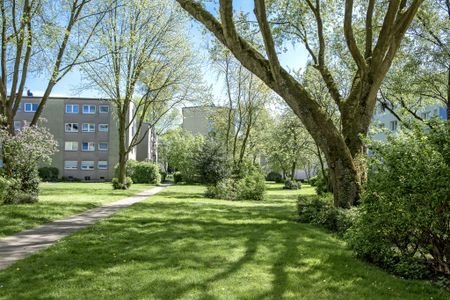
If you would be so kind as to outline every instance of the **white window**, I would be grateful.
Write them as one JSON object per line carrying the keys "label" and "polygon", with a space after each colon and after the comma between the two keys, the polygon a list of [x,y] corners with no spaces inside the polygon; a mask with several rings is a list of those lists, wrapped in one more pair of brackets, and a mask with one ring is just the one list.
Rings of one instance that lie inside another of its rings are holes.
{"label": "white window", "polygon": [[65,144],[65,151],[78,151],[78,147],[79,143],[75,141],[66,141]]}
{"label": "white window", "polygon": [[93,142],[83,142],[82,145],[82,151],[95,151],[95,143]]}
{"label": "white window", "polygon": [[94,161],[82,161],[81,164],[81,170],[94,170]]}
{"label": "white window", "polygon": [[108,168],[108,161],[98,161],[97,169],[98,168],[100,170],[107,170]]}
{"label": "white window", "polygon": [[423,119],[426,120],[430,118],[431,113],[429,112],[425,112],[421,114]]}
{"label": "white window", "polygon": [[69,170],[73,170],[78,169],[78,161],[64,161],[64,169]]}
{"label": "white window", "polygon": [[391,131],[396,131],[398,127],[398,123],[397,120],[392,121],[390,123],[390,127]]}
{"label": "white window", "polygon": [[79,105],[77,104],[66,104],[65,108],[65,112],[68,113],[72,113],[74,114],[79,113]]}
{"label": "white window", "polygon": [[22,127],[22,122],[20,121],[14,121],[14,128],[16,131],[20,131]]}
{"label": "white window", "polygon": [[102,113],[108,113],[109,111],[109,105],[100,105],[99,108],[99,112]]}
{"label": "white window", "polygon": [[25,103],[25,112],[36,112],[38,107],[38,104],[36,103]]}
{"label": "white window", "polygon": [[109,128],[109,125],[107,124],[99,124],[98,127],[98,131],[101,132],[108,132]]}
{"label": "white window", "polygon": [[65,126],[65,132],[78,132],[79,130],[78,123],[66,123]]}
{"label": "white window", "polygon": [[104,142],[102,143],[98,143],[98,150],[101,151],[107,151],[108,149],[108,143]]}
{"label": "white window", "polygon": [[94,105],[83,105],[83,114],[95,114],[96,112],[96,106]]}
{"label": "white window", "polygon": [[20,102],[17,110],[17,112],[22,112],[22,105]]}
{"label": "white window", "polygon": [[82,126],[82,131],[85,132],[95,132],[95,124],[93,123],[83,123]]}

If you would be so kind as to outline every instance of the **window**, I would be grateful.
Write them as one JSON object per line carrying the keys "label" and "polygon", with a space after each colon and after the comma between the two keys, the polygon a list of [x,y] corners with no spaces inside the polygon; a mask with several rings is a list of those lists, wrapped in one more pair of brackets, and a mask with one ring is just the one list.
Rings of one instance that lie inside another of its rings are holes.
{"label": "window", "polygon": [[379,125],[378,123],[378,128],[382,129],[386,126],[385,125],[384,123],[380,123]]}
{"label": "window", "polygon": [[96,106],[94,105],[83,105],[83,114],[95,114],[96,112]]}
{"label": "window", "polygon": [[20,102],[17,110],[17,112],[22,112],[22,105]]}
{"label": "window", "polygon": [[98,161],[97,169],[98,168],[100,170],[107,170],[108,168],[108,161]]}
{"label": "window", "polygon": [[79,113],[79,105],[77,104],[66,104],[65,108],[65,112],[68,113]]}
{"label": "window", "polygon": [[390,124],[390,128],[392,131],[396,131],[397,130],[398,124],[397,120],[393,120],[395,121],[391,121]]}
{"label": "window", "polygon": [[99,108],[99,112],[102,113],[108,113],[109,111],[109,106],[107,105],[100,105]]}
{"label": "window", "polygon": [[79,123],[66,123],[65,126],[65,132],[77,132],[79,131],[78,124]]}
{"label": "window", "polygon": [[82,161],[81,164],[81,170],[94,170],[94,161]]}
{"label": "window", "polygon": [[66,141],[65,144],[65,151],[78,151],[78,144],[79,146],[78,142],[74,141]]}
{"label": "window", "polygon": [[20,131],[22,127],[22,122],[20,121],[14,121],[14,128],[16,131]]}
{"label": "window", "polygon": [[83,142],[82,145],[82,151],[95,151],[95,143],[93,142]]}
{"label": "window", "polygon": [[82,132],[95,132],[95,124],[93,123],[83,123],[82,126]]}
{"label": "window", "polygon": [[107,124],[99,124],[98,127],[98,131],[101,132],[108,132],[109,128],[109,125]]}
{"label": "window", "polygon": [[38,107],[38,103],[25,103],[25,112],[36,112]]}
{"label": "window", "polygon": [[78,169],[78,161],[64,161],[64,169],[69,170],[73,170]]}
{"label": "window", "polygon": [[107,151],[108,149],[108,143],[99,143],[98,146],[98,150],[101,151]]}

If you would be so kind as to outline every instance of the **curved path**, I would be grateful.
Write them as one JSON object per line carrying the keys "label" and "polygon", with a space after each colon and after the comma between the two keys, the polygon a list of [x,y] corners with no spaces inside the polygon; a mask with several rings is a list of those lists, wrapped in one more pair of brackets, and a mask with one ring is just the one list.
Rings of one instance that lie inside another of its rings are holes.
{"label": "curved path", "polygon": [[161,186],[150,189],[137,194],[103,206],[89,210],[65,219],[55,221],[32,229],[26,230],[17,234],[0,239],[0,270],[6,268],[17,261],[40,250],[47,248],[59,240],[90,225],[113,214],[119,210],[133,204],[144,200],[149,197],[158,193],[169,185],[161,185]]}

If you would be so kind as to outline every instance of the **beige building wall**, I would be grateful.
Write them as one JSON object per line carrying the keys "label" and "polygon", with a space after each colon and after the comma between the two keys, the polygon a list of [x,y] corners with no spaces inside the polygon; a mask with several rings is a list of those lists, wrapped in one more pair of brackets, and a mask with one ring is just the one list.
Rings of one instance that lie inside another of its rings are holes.
{"label": "beige building wall", "polygon": [[182,109],[183,118],[183,122],[182,126],[183,130],[187,131],[195,135],[201,135],[206,136],[213,128],[211,117],[217,108],[208,106],[197,106],[195,107],[186,107]]}

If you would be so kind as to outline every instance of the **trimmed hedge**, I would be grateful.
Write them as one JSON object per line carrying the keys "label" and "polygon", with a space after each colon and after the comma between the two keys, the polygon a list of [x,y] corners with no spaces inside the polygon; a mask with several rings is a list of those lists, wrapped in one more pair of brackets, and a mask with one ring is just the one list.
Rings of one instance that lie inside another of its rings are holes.
{"label": "trimmed hedge", "polygon": [[301,188],[301,183],[296,181],[290,180],[286,180],[284,184],[283,189],[285,189],[296,190]]}
{"label": "trimmed hedge", "polygon": [[51,182],[58,181],[59,171],[59,169],[55,167],[48,166],[46,167],[42,167],[38,169],[39,176],[42,181],[47,181]]}
{"label": "trimmed hedge", "polygon": [[277,183],[281,183],[283,182],[283,178],[281,174],[277,172],[273,171],[272,171],[267,174],[266,179],[268,181],[273,181]]}

